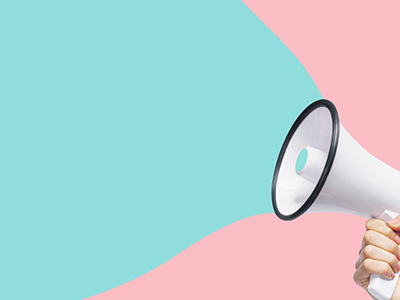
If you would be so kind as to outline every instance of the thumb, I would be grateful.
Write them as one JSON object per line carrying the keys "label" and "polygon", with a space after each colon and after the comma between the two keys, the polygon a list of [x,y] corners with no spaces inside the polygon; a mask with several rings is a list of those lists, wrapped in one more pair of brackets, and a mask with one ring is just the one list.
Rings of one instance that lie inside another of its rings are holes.
{"label": "thumb", "polygon": [[391,220],[386,223],[390,228],[396,231],[400,231],[400,215],[398,215],[398,216]]}

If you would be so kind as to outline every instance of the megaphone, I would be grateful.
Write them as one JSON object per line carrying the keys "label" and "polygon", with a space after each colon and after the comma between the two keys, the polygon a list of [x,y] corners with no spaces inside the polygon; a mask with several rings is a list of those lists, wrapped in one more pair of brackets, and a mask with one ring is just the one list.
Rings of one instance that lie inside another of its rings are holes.
{"label": "megaphone", "polygon": [[[301,113],[292,126],[285,139],[279,154],[273,177],[272,190],[272,200],[274,211],[279,218],[285,220],[292,220],[307,212],[327,212],[348,213],[369,218],[373,217],[388,221],[398,215],[400,211],[400,172],[377,159],[358,144],[340,123],[338,113],[334,104],[328,100],[323,99],[312,103]],[[368,291],[379,300],[390,300],[393,293],[399,277],[398,272],[395,278],[390,280],[375,274],[371,275]],[[302,157],[303,161],[298,163]]]}

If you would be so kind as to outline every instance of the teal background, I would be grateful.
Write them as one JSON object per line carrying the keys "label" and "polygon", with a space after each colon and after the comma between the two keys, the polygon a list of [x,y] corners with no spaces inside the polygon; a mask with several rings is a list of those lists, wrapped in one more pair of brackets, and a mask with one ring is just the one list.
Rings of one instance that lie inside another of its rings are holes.
{"label": "teal background", "polygon": [[296,171],[299,172],[303,169],[307,161],[308,156],[308,152],[307,149],[303,149],[299,154],[296,161]]}
{"label": "teal background", "polygon": [[240,1],[4,1],[0,2],[0,47],[1,219],[1,299],[80,299],[111,289],[157,267],[200,239],[231,223],[256,214],[272,212],[270,189],[274,165],[282,142],[293,121],[304,107],[321,96],[307,72],[293,55],[265,25]]}

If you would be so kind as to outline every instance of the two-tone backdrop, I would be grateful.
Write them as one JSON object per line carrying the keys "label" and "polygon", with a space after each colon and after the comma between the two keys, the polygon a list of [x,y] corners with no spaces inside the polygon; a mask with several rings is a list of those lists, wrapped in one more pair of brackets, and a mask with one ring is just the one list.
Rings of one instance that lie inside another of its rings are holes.
{"label": "two-tone backdrop", "polygon": [[290,299],[294,297],[308,299],[369,298],[351,279],[363,235],[364,218],[338,214],[307,215],[293,222],[282,222],[273,215],[270,192],[273,170],[281,144],[294,119],[309,103],[322,97],[330,99],[337,105],[341,122],[368,151],[396,168],[400,167],[398,138],[399,118],[398,74],[400,46],[397,37],[399,4],[394,1],[375,3],[337,1],[333,4],[319,1],[89,1],[4,1],[0,3],[0,199],[1,265],[0,298],[5,299],[105,299]]}

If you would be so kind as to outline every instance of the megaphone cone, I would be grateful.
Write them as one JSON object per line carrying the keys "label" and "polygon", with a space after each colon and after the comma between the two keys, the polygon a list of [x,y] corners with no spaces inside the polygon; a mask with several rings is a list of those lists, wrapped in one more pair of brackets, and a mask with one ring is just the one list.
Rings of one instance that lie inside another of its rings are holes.
{"label": "megaphone cone", "polygon": [[[365,217],[378,217],[387,221],[398,214],[392,212],[400,212],[400,172],[377,159],[356,142],[340,123],[338,113],[333,103],[328,100],[322,99],[311,104],[301,113],[292,126],[284,142],[278,157],[274,173],[272,187],[272,201],[274,210],[278,217],[284,220],[292,220],[307,212],[331,212],[348,213]],[[395,279],[389,280],[377,275],[372,275],[368,289],[378,299],[390,299],[392,295],[398,279],[398,272]],[[303,168],[296,170],[296,163],[300,154],[305,152],[308,154]]]}

